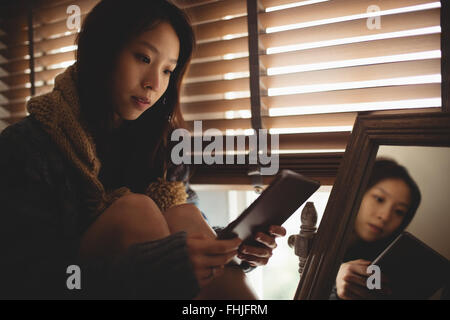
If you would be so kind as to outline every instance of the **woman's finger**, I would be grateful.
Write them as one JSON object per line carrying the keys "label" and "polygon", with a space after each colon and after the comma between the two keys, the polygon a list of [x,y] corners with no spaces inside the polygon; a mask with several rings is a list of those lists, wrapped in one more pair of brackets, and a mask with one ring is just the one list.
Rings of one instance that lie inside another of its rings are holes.
{"label": "woman's finger", "polygon": [[361,259],[357,259],[359,260],[355,260],[348,262],[352,264],[362,265],[369,266],[371,263],[372,262],[367,260]]}
{"label": "woman's finger", "polygon": [[249,246],[251,245],[243,245],[238,250],[240,254],[241,254],[258,257],[259,258],[270,258],[272,255],[272,249],[268,248]]}
{"label": "woman's finger", "polygon": [[252,266],[256,267],[257,266],[263,266],[267,264],[269,259],[270,258],[262,258],[254,256],[238,253],[238,258],[247,262]]}
{"label": "woman's finger", "polygon": [[258,232],[255,237],[255,240],[259,242],[272,249],[275,249],[277,246],[274,236],[270,236],[264,233],[260,232]]}
{"label": "woman's finger", "polygon": [[351,264],[350,266],[350,270],[354,273],[366,278],[371,275],[367,272],[367,268],[368,266],[364,264]]}
{"label": "woman's finger", "polygon": [[344,281],[357,285],[358,285],[361,287],[367,287],[367,278],[359,275],[358,274],[350,273],[344,277]]}
{"label": "woman's finger", "polygon": [[286,229],[284,227],[276,225],[271,225],[269,229],[269,233],[276,237],[284,237],[286,234]]}

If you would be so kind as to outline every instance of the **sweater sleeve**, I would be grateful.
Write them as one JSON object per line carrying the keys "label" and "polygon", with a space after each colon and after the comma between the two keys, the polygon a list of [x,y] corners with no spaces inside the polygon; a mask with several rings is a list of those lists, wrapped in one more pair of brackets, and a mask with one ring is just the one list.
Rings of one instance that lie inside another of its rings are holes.
{"label": "sweater sleeve", "polygon": [[[160,240],[142,243],[131,246],[123,256],[119,257],[104,271],[104,265],[92,265],[87,268],[88,283],[92,286],[88,291],[91,297],[104,297],[116,299],[192,299],[197,295],[200,289],[188,257],[186,247],[186,232],[180,232]],[[98,281],[91,281],[94,277]]]}
{"label": "sweater sleeve", "polygon": [[[67,217],[66,208],[61,207],[59,199],[61,186],[56,183],[61,180],[55,176],[48,159],[48,147],[29,136],[37,132],[27,132],[27,138],[16,125],[15,129],[6,128],[0,136],[0,249],[2,256],[0,263],[0,298],[98,298],[187,299],[192,298],[198,293],[199,289],[187,252],[186,243],[186,234],[179,233],[160,240],[134,245],[123,255],[111,263],[80,265],[77,258],[79,239],[75,239],[68,229],[75,229],[76,217]],[[69,289],[67,284],[70,274],[67,268],[72,265],[79,265],[81,289]]]}

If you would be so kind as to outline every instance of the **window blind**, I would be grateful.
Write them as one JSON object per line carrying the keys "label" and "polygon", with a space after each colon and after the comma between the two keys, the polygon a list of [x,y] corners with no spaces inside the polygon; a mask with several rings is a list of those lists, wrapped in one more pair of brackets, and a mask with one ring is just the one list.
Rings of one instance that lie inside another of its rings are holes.
{"label": "window blind", "polygon": [[[441,110],[440,34],[440,2],[435,0],[258,0],[258,50],[262,125],[273,134],[279,134],[279,150],[271,150],[280,154],[280,168],[290,168],[318,179],[325,183],[332,183],[351,132],[354,120],[359,112],[370,112],[378,110],[393,110],[398,113],[407,110]],[[181,101],[183,114],[189,129],[193,132],[195,120],[202,120],[202,132],[213,128],[232,136],[249,136],[252,132],[250,86],[253,77],[249,71],[249,46],[247,0],[172,0],[191,17],[197,40],[197,48],[183,85]],[[25,105],[31,94],[30,71],[30,40],[26,2],[13,2],[0,13],[0,130],[26,116]],[[39,0],[33,7],[33,38],[34,86],[36,95],[52,90],[54,77],[74,62],[76,30],[69,30],[66,23],[68,6],[74,4],[81,9],[81,23],[88,12],[97,4],[98,0]],[[248,183],[248,166],[217,164],[202,166],[195,178],[197,183]]]}
{"label": "window blind", "polygon": [[32,3],[33,50],[34,78],[35,96],[49,92],[53,89],[55,76],[63,71],[74,62],[76,47],[74,43],[78,29],[69,29],[67,25],[68,14],[67,9],[69,5],[75,4],[80,8],[81,20],[95,5],[99,1],[83,0],[79,1],[47,0],[32,2],[20,1],[14,2],[10,10],[2,10],[0,28],[1,32],[0,41],[3,45],[0,50],[1,59],[0,64],[0,114],[3,127],[23,119],[27,115],[25,107],[27,100],[32,96],[30,78],[30,39],[28,28],[29,23],[28,18],[27,6]]}
{"label": "window blind", "polygon": [[[287,134],[305,132],[302,139],[299,135],[298,145],[281,146],[281,152],[305,152],[309,149],[344,149],[355,118],[358,112],[396,109],[441,108],[440,35],[440,2],[431,0],[397,0],[385,1],[363,0],[316,0],[302,1],[280,0],[260,0],[262,8],[259,17],[261,26],[260,41],[262,45],[260,57],[263,66],[262,81],[267,89],[267,94],[263,99],[268,112],[265,122],[272,132]],[[301,146],[301,141],[308,141],[309,131],[318,133],[314,146]],[[330,136],[335,136],[335,145],[330,145]]]}

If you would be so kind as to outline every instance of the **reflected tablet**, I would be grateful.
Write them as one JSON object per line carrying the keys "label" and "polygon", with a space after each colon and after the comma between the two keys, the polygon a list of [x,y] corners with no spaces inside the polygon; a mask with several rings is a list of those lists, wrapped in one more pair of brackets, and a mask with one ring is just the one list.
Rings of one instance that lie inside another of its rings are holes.
{"label": "reflected tablet", "polygon": [[273,181],[261,194],[239,217],[218,233],[218,239],[229,239],[237,236],[244,241],[248,240],[259,231],[266,232],[271,225],[281,225],[321,186],[318,181],[312,180],[290,170],[282,170]]}
{"label": "reflected tablet", "polygon": [[371,264],[379,266],[381,273],[386,275],[390,282],[390,287],[394,294],[390,297],[393,299],[425,299],[429,298],[438,290],[447,284],[449,280],[450,263],[447,259],[408,232],[403,231]]}

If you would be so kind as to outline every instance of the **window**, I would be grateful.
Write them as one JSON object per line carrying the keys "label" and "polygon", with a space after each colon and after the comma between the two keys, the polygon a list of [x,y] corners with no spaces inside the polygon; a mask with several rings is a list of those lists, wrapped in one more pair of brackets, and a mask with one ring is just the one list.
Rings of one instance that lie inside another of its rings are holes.
{"label": "window", "polygon": [[[333,183],[357,113],[378,111],[403,112],[413,110],[441,111],[441,33],[440,20],[441,2],[436,0],[296,0],[172,0],[190,15],[196,33],[198,46],[192,64],[185,80],[182,95],[182,110],[189,127],[193,131],[195,120],[201,120],[203,132],[213,127],[228,136],[249,138],[259,123],[271,133],[279,135],[279,149],[271,151],[280,156],[280,169],[289,168],[328,184]],[[40,0],[28,12],[23,1],[7,1],[2,4],[0,29],[0,129],[27,116],[24,105],[31,95],[52,91],[54,77],[74,61],[76,29],[67,24],[68,18],[80,13],[80,22],[99,0]],[[193,182],[199,184],[252,184],[248,164],[227,164],[207,165],[203,163],[197,167]],[[78,6],[79,12],[68,10],[71,5]],[[256,63],[258,68],[251,72],[250,66]],[[263,183],[270,183],[270,177],[264,177]]]}

